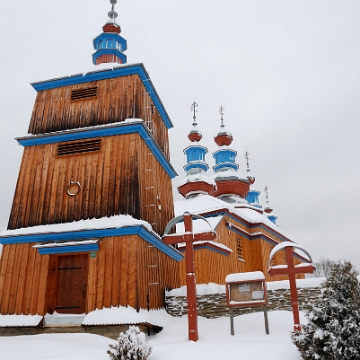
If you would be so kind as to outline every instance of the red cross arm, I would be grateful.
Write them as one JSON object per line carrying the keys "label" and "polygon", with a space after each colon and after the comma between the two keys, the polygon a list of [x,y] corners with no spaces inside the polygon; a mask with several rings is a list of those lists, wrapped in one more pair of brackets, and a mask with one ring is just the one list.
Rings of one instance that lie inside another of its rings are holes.
{"label": "red cross arm", "polygon": [[168,244],[174,244],[182,242],[186,242],[203,241],[208,240],[208,241],[216,239],[216,233],[214,232],[206,232],[202,233],[196,233],[192,235],[194,236],[186,236],[192,234],[175,235],[168,235],[163,237],[162,239],[163,243]]}
{"label": "red cross arm", "polygon": [[311,265],[307,266],[306,266],[291,268],[270,268],[268,272],[271,276],[282,275],[287,275],[294,274],[294,275],[298,274],[313,273],[314,271],[314,267]]}

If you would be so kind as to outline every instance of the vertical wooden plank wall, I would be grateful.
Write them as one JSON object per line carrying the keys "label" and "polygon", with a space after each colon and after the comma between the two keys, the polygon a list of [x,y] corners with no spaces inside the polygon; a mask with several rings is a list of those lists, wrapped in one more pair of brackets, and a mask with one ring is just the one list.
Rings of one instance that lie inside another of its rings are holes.
{"label": "vertical wooden plank wall", "polygon": [[[230,222],[248,232],[262,232],[272,237],[276,241],[281,241],[280,239],[264,229],[256,228],[251,229],[233,219],[231,219],[226,216],[221,221],[215,230],[218,236],[215,241],[220,242],[232,250],[232,253],[227,256],[222,255],[208,249],[195,250],[195,259],[196,277],[197,283],[207,283],[212,282],[224,285],[226,276],[231,273],[255,271],[262,271],[265,275],[267,281],[274,281],[288,279],[284,276],[270,277],[267,273],[270,253],[274,246],[262,239],[250,240],[226,228],[226,221]],[[179,263],[179,273],[181,286],[186,285],[186,280],[185,259]],[[241,238],[243,255],[243,260],[239,260],[237,254],[237,248],[236,239]],[[284,252],[280,251],[275,257],[275,264],[285,264]],[[301,261],[295,259],[296,264]],[[297,278],[303,278],[302,274]]]}
{"label": "vertical wooden plank wall", "polygon": [[34,314],[44,315],[45,305],[45,291],[47,283],[48,265],[49,259],[49,255],[39,255],[37,250],[32,247],[35,243],[27,244],[4,245],[3,250],[3,254],[0,260],[0,314],[13,314],[36,315]]}
{"label": "vertical wooden plank wall", "polygon": [[[147,309],[149,299],[149,308],[154,309],[164,307],[164,291],[166,287],[179,287],[179,282],[177,271],[177,262],[164,254],[136,235],[128,236],[105,238],[101,241],[100,248],[96,258],[89,258],[89,269],[87,299],[87,312],[105,307],[118,306],[130,306],[136,309]],[[150,267],[156,264],[160,264],[160,274],[150,273],[156,268]],[[150,282],[159,284],[154,284],[149,286]]]}
{"label": "vertical wooden plank wall", "polygon": [[[68,156],[56,156],[57,144],[33,146],[25,148],[23,160],[15,193],[8,226],[9,229],[62,222],[69,222],[89,218],[109,216],[120,214],[129,214],[136,218],[140,218],[154,224],[155,231],[161,232],[165,228],[166,224],[173,216],[173,206],[171,180],[139,135],[135,133],[131,134],[107,137],[101,139],[101,151],[84,153]],[[81,185],[81,191],[75,196],[68,196],[67,187],[70,181],[78,181]],[[151,196],[152,209],[145,207],[146,203],[145,188],[155,186]],[[152,168],[151,178],[146,170]]]}
{"label": "vertical wooden plank wall", "polygon": [[[123,121],[128,118],[139,118],[144,120],[149,119],[147,123],[154,136],[155,140],[166,156],[169,158],[169,151],[167,134],[167,130],[141,80],[138,75],[129,75],[116,78],[96,81],[83,84],[79,84],[41,91],[38,92],[33,111],[29,127],[29,133],[34,134],[39,134],[70,129],[114,123]],[[97,96],[93,97],[76,100],[71,100],[71,94],[72,90],[77,90],[84,89],[97,86]]]}

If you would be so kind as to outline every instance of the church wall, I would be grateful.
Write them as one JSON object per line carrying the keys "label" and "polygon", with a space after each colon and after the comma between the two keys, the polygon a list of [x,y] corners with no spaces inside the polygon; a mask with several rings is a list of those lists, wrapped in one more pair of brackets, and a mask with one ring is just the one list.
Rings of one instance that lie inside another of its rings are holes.
{"label": "church wall", "polygon": [[140,208],[140,213],[141,219],[146,219],[152,226],[155,232],[162,236],[167,224],[174,216],[174,209],[172,189],[172,182],[168,175],[144,142],[142,141],[138,157],[140,192],[140,199],[141,203]]}
{"label": "church wall", "polygon": [[[234,231],[229,230],[225,224],[229,222],[246,231],[250,232],[249,228],[233,219],[225,216],[215,230],[217,234],[216,242],[220,242],[233,251],[227,256],[217,253],[208,249],[200,249],[194,251],[195,257],[195,266],[196,280],[198,284],[205,284],[212,282],[219,284],[224,284],[226,276],[231,273],[259,271],[263,271],[267,281],[274,281],[288,279],[283,276],[270,277],[267,272],[270,253],[274,246],[267,241],[260,239],[250,240]],[[181,286],[186,285],[186,280],[185,259],[180,262],[180,278]],[[275,256],[273,261],[274,265],[285,264],[284,251],[279,251]],[[241,244],[242,257],[238,258],[237,239]],[[273,236],[272,236],[276,242],[281,240]],[[294,258],[296,264],[300,262],[298,259]],[[299,278],[304,278],[303,274],[296,277]],[[263,229],[257,228],[257,233]],[[270,232],[261,231],[264,233],[270,234]]]}
{"label": "church wall", "polygon": [[[141,218],[153,224],[155,231],[161,233],[167,223],[173,216],[173,204],[170,178],[152,154],[138,133],[101,138],[101,147],[100,151],[61,156],[57,156],[57,150],[58,144],[31,146],[25,148],[9,221],[7,229],[13,229],[37,225],[68,222],[91,218],[97,218],[121,214],[129,214],[136,218]],[[78,181],[82,187],[76,196],[69,196],[67,191],[70,181]],[[147,200],[153,205],[161,200],[161,210],[157,207],[147,208]],[[152,192],[152,199],[147,199],[139,193]],[[153,190],[144,190],[155,185]]]}
{"label": "church wall", "polygon": [[0,262],[0,314],[19,314],[32,315],[39,314],[43,315],[45,303],[45,295],[48,269],[49,255],[39,255],[37,250],[32,247],[34,243],[25,244],[3,245],[3,253]]}
{"label": "church wall", "polygon": [[[34,134],[40,134],[63,130],[108,124],[123,121],[128,118],[140,118],[144,120],[149,129],[153,131],[153,136],[168,159],[169,157],[169,151],[167,137],[167,130],[141,80],[138,75],[129,75],[115,78],[90,82],[55,88],[38,92],[33,110],[29,127],[29,133]],[[71,100],[71,95],[73,90],[89,89],[87,88],[97,88],[96,96],[89,97]]]}
{"label": "church wall", "polygon": [[[118,306],[131,306],[136,309],[155,309],[164,307],[164,296],[165,288],[179,288],[178,263],[135,234],[130,236],[112,237],[105,238],[100,241],[100,248],[95,257],[90,257],[88,252],[88,268],[86,292],[86,312],[105,307]],[[57,255],[39,255],[38,250],[33,248],[34,242],[25,244],[4,245],[3,252],[0,262],[0,314],[36,314],[43,315],[54,310],[56,305],[57,281],[54,270],[57,265],[56,259]],[[74,252],[74,256],[79,254]]]}

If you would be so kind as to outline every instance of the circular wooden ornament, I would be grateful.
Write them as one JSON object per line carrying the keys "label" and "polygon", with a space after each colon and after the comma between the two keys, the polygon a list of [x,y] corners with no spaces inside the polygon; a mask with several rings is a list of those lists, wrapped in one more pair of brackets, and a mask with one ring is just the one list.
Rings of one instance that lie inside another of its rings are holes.
{"label": "circular wooden ornament", "polygon": [[77,181],[70,181],[70,182],[67,187],[67,194],[70,196],[75,196],[80,192],[81,186],[79,182]]}

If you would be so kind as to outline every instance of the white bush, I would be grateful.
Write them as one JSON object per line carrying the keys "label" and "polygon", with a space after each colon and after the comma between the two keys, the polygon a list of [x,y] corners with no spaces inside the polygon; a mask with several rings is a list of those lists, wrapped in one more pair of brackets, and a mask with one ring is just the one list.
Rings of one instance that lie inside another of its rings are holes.
{"label": "white bush", "polygon": [[140,332],[139,328],[135,326],[130,326],[126,333],[121,332],[115,345],[109,345],[111,349],[107,351],[107,352],[112,360],[146,360],[153,350],[146,340],[144,333]]}

